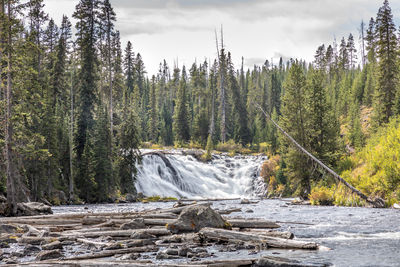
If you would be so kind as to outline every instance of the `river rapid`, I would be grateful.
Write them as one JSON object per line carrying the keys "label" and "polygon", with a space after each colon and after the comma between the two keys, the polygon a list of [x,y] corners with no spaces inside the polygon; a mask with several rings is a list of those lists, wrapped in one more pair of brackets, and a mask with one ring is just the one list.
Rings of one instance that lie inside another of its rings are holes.
{"label": "river rapid", "polygon": [[[220,252],[220,248],[212,248],[217,259],[238,259],[259,257],[263,254],[290,258],[318,263],[330,263],[336,266],[400,266],[400,210],[363,208],[339,207],[307,206],[289,205],[290,199],[274,200],[263,200],[253,204],[240,204],[240,199],[214,201],[212,208],[217,209],[241,208],[242,212],[231,213],[228,217],[257,218],[275,221],[282,226],[280,230],[293,232],[296,239],[316,242],[327,248],[316,251],[268,249],[254,254],[247,250],[228,252]],[[240,156],[230,157],[225,154],[213,155],[213,161],[206,163],[200,162],[184,151],[176,150],[168,151],[162,155],[155,155],[153,150],[141,151],[149,154],[143,157],[142,165],[138,165],[138,177],[135,185],[137,190],[147,196],[157,195],[166,197],[189,198],[199,199],[208,198],[255,198],[266,195],[267,189],[260,175],[262,163],[268,158],[264,155],[252,156]],[[159,202],[155,203],[106,204],[98,205],[52,207],[54,213],[123,212],[172,207],[173,202]]]}
{"label": "river rapid", "polygon": [[[336,266],[400,266],[400,210],[363,208],[308,206],[294,206],[286,204],[291,200],[283,199],[281,200],[262,200],[258,203],[245,205],[240,204],[240,200],[226,200],[213,202],[212,208],[219,209],[242,208],[242,212],[232,213],[227,217],[262,218],[278,222],[281,226],[281,230],[293,231],[296,239],[314,241],[329,249],[322,249],[318,251],[288,250],[269,249],[250,256],[249,251],[219,252],[215,247],[216,259],[238,259],[258,257],[262,255],[270,255],[290,258],[312,262],[328,262]],[[155,203],[106,204],[98,205],[53,207],[54,213],[116,212],[139,211],[147,209],[164,208],[172,207],[173,202],[159,202]]]}

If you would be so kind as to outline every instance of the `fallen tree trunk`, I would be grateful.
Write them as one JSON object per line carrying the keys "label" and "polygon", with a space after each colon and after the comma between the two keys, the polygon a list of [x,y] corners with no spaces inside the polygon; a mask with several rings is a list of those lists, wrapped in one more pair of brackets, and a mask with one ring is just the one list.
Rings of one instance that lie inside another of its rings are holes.
{"label": "fallen tree trunk", "polygon": [[256,105],[273,124],[280,131],[293,143],[298,150],[306,155],[323,169],[334,177],[338,182],[343,184],[362,199],[377,208],[385,208],[385,202],[383,199],[379,198],[372,200],[360,191],[351,185],[334,171],[305,149],[291,136],[278,125],[261,107],[260,105],[256,104]]}
{"label": "fallen tree trunk", "polygon": [[251,242],[255,242],[268,247],[287,249],[306,249],[315,250],[319,248],[319,244],[312,242],[307,242],[287,239],[277,238],[260,235],[246,233],[227,230],[222,229],[208,228],[204,228],[198,233],[201,237],[207,240],[223,240],[236,242],[238,241]]}
{"label": "fallen tree trunk", "polygon": [[254,220],[236,219],[231,219],[227,221],[231,224],[232,227],[245,228],[279,228],[280,226],[274,222],[263,220]]}
{"label": "fallen tree trunk", "polygon": [[112,250],[107,250],[96,253],[89,254],[76,256],[74,257],[67,258],[64,260],[85,260],[90,259],[101,258],[110,257],[119,254],[135,253],[148,252],[155,252],[159,249],[153,246],[147,246],[145,247],[136,247],[120,249]]}

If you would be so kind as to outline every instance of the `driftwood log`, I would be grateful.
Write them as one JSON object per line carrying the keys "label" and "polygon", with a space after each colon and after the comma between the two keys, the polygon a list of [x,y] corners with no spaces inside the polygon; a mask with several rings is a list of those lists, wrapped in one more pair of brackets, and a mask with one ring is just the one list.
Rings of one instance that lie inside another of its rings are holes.
{"label": "driftwood log", "polygon": [[[318,249],[318,244],[310,242],[293,240],[293,234],[289,232],[277,231],[278,224],[270,221],[253,219],[249,220],[225,218],[229,227],[233,227],[234,230],[229,230],[210,228],[202,228],[199,233],[191,232],[192,233],[172,234],[165,225],[178,218],[180,214],[188,205],[181,207],[134,212],[114,213],[60,214],[55,215],[9,218],[0,218],[0,241],[9,243],[18,242],[19,246],[25,247],[27,251],[32,250],[34,261],[29,261],[25,258],[18,259],[10,254],[3,254],[3,263],[10,264],[44,266],[110,266],[114,265],[123,266],[152,266],[159,265],[159,262],[154,262],[156,254],[165,257],[164,259],[186,259],[187,263],[172,264],[163,261],[163,266],[201,266],[255,266],[257,259],[229,260],[210,260],[210,255],[202,242],[206,241],[208,245],[217,245],[222,241],[227,241],[240,249],[244,249],[243,243],[263,248],[302,249]],[[44,257],[34,257],[39,250],[47,251],[49,256],[57,258],[48,260]],[[141,253],[153,253],[153,258],[137,260]],[[209,207],[212,203],[191,204],[192,207],[204,206]],[[223,214],[228,213],[234,209],[216,211]],[[188,259],[198,258],[199,262],[192,262]],[[64,255],[65,251],[76,251]],[[22,255],[22,252],[18,252],[14,255]],[[208,257],[207,261],[200,260]],[[128,227],[136,227],[134,230]],[[124,224],[126,228],[121,228]]]}

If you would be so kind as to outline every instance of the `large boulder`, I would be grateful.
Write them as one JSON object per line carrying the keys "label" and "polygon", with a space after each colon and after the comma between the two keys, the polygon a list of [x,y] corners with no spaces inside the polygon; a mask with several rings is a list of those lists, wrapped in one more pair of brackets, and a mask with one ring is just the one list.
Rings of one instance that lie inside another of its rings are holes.
{"label": "large boulder", "polygon": [[21,216],[31,216],[40,215],[53,214],[51,207],[42,203],[36,202],[28,202],[24,203],[18,203],[17,205],[18,209],[17,213]]}
{"label": "large boulder", "polygon": [[230,225],[222,218],[220,214],[211,209],[209,205],[193,205],[187,207],[183,209],[179,216],[177,220],[167,225],[167,229],[173,233],[193,232],[197,232],[201,229],[205,227],[220,228],[224,228]]}

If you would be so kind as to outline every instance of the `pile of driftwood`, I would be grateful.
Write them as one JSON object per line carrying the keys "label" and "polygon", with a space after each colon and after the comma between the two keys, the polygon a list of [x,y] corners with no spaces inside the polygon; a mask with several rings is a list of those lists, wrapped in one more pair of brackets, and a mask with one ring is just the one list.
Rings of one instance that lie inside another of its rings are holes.
{"label": "pile of driftwood", "polygon": [[175,208],[150,210],[142,212],[114,213],[62,214],[40,216],[9,218],[0,218],[0,258],[2,262],[8,264],[44,266],[107,266],[111,265],[124,266],[154,266],[158,265],[167,266],[310,266],[296,262],[274,257],[258,257],[239,260],[213,260],[216,247],[222,252],[235,251],[243,249],[249,251],[249,255],[255,255],[260,251],[270,248],[319,250],[319,244],[295,240],[292,233],[275,230],[280,227],[274,222],[264,220],[226,219],[219,215],[237,211],[237,209],[216,211],[210,208],[210,203],[185,205],[179,202]]}

